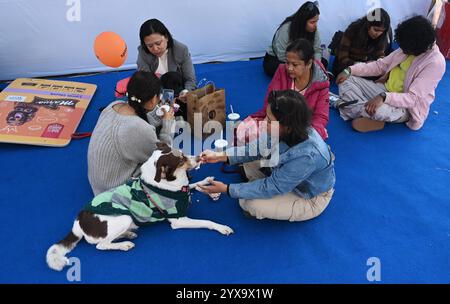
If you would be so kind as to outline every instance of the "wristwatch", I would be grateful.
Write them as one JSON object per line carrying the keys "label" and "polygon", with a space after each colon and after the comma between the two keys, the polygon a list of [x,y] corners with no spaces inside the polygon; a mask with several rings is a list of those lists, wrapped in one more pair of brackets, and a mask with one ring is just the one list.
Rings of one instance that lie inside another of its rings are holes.
{"label": "wristwatch", "polygon": [[383,92],[379,94],[382,98],[383,100],[384,103],[386,99],[386,95],[387,96],[385,92]]}

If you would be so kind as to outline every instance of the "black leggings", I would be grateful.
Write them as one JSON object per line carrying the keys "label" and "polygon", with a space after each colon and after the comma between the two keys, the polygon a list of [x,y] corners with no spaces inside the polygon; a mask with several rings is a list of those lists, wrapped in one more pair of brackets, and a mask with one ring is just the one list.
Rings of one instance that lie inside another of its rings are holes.
{"label": "black leggings", "polygon": [[263,67],[266,74],[272,78],[274,75],[279,65],[279,64],[283,64],[283,62],[279,61],[278,58],[267,53],[266,52],[263,62]]}

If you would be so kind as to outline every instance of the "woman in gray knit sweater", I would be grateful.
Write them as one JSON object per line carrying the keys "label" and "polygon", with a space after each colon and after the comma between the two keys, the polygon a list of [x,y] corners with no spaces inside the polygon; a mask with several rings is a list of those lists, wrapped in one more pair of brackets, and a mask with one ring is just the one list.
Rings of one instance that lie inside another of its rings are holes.
{"label": "woman in gray knit sweater", "polygon": [[102,111],[91,138],[88,150],[88,176],[91,187],[95,195],[125,183],[129,178],[139,175],[141,164],[147,160],[156,148],[156,142],[164,142],[170,145],[172,144],[171,128],[174,121],[174,115],[173,108],[163,114],[162,125],[158,138],[155,127],[148,123],[147,113],[154,111],[158,103],[161,84],[160,80],[152,72],[137,71],[131,78],[127,87],[128,104],[118,100],[113,102]]}

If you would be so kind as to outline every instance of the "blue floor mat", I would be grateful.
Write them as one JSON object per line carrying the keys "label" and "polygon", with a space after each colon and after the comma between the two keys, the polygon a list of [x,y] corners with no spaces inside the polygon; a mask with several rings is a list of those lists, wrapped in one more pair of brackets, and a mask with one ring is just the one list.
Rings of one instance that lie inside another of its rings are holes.
{"label": "blue floor mat", "polygon": [[[368,259],[375,256],[381,263],[381,283],[450,283],[450,137],[447,133],[450,129],[450,75],[448,70],[437,90],[437,97],[425,126],[418,132],[409,130],[405,125],[389,125],[381,132],[362,134],[353,131],[348,123],[343,121],[335,110],[330,110],[329,142],[336,157],[336,192],[329,206],[321,216],[308,222],[294,223],[265,220],[261,221],[245,218],[236,200],[223,196],[220,201],[214,202],[196,193],[188,215],[193,218],[209,219],[231,226],[236,233],[227,237],[209,230],[171,230],[166,222],[139,230],[135,248],[128,252],[102,252],[82,241],[69,256],[81,260],[81,283],[367,283]],[[49,246],[64,237],[71,228],[73,220],[82,206],[93,197],[87,179],[87,150],[89,139],[73,140],[66,148],[54,148],[8,144],[0,144],[1,190],[0,243],[0,283],[67,283],[66,273],[49,270],[45,262],[45,253]],[[270,79],[264,75],[261,60],[240,62],[196,65],[198,79],[207,78],[226,91],[227,102],[244,117],[260,108]],[[98,84],[98,89],[78,128],[78,132],[92,131],[100,113],[98,109],[113,101],[113,87],[118,80],[131,75],[132,71],[125,71],[62,79]],[[240,182],[238,175],[222,175],[219,165],[211,165],[194,172],[194,181],[211,174],[225,182]]]}

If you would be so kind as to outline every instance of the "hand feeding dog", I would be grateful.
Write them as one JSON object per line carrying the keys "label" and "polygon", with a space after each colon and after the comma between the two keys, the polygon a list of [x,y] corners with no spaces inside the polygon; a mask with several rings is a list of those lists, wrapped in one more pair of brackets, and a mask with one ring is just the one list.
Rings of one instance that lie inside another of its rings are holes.
{"label": "hand feeding dog", "polygon": [[[221,193],[207,193],[200,188],[201,187],[197,187],[199,186],[195,187],[196,190],[203,193],[208,195],[213,201],[218,201],[220,199]],[[195,170],[199,170],[202,164],[201,160],[195,168]],[[207,178],[208,183],[215,179],[213,178]]]}
{"label": "hand feeding dog", "polygon": [[134,243],[129,241],[113,242],[121,238],[132,239],[138,237],[134,231],[140,226],[166,220],[170,222],[172,229],[189,228],[206,228],[217,231],[227,236],[234,232],[230,227],[207,220],[190,219],[186,215],[188,206],[190,202],[190,191],[201,185],[207,185],[213,178],[209,177],[197,183],[189,184],[187,171],[198,166],[200,162],[200,157],[182,155],[181,151],[173,150],[165,144],[158,144],[158,148],[141,167],[142,174],[140,178],[132,179],[125,184],[96,196],[79,214],[73,225],[72,229],[65,238],[48,249],[46,257],[47,263],[50,268],[60,271],[69,263],[66,256],[77,244],[84,237],[88,243],[95,244],[98,250],[119,250],[128,251],[134,247]]}

